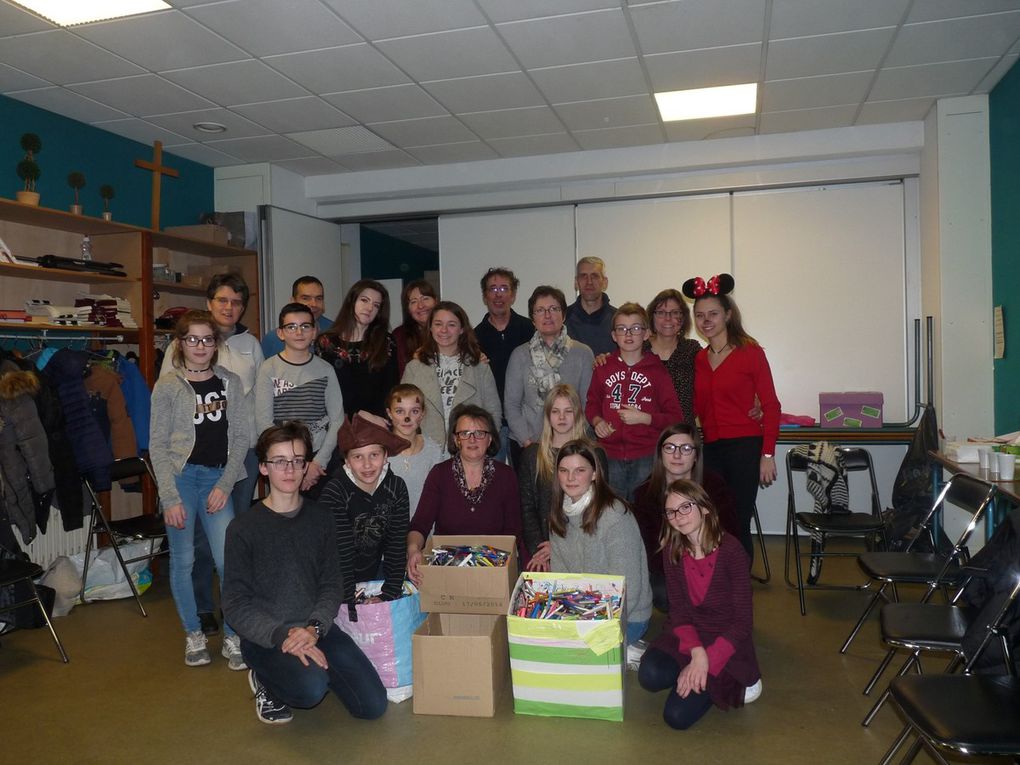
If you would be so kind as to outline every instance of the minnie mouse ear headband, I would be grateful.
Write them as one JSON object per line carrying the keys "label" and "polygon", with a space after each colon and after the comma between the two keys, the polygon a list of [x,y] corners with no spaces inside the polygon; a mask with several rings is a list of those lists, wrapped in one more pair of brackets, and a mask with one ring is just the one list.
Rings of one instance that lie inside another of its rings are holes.
{"label": "minnie mouse ear headband", "polygon": [[723,273],[709,278],[707,282],[700,277],[689,279],[682,285],[681,291],[683,295],[692,300],[707,296],[723,296],[732,292],[735,285],[734,278],[729,274]]}

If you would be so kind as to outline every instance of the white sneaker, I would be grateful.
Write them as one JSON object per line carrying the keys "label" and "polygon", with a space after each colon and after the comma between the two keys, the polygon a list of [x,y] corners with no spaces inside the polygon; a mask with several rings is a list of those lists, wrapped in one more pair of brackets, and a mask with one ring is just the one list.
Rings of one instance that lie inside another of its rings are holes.
{"label": "white sneaker", "polygon": [[235,671],[239,671],[248,669],[241,652],[239,635],[231,635],[223,638],[221,653],[223,657],[228,659],[228,669]]}
{"label": "white sneaker", "polygon": [[758,699],[761,695],[763,690],[763,684],[761,678],[757,682],[745,689],[744,702],[745,705],[752,703]]}
{"label": "white sneaker", "polygon": [[626,659],[628,669],[637,671],[640,666],[640,662],[647,648],[647,642],[643,640],[640,640],[628,645],[626,651]]}
{"label": "white sneaker", "polygon": [[186,633],[185,662],[187,666],[200,666],[209,664],[211,661],[210,655],[207,649],[207,641],[206,637],[201,630]]}

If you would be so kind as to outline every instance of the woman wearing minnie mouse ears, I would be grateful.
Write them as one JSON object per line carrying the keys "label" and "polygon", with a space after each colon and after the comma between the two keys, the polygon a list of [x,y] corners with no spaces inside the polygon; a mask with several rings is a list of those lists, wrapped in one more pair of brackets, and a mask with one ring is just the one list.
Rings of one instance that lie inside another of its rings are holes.
{"label": "woman wearing minnie mouse ears", "polygon": [[[769,365],[763,349],[743,328],[738,308],[730,296],[735,285],[732,275],[720,274],[705,281],[699,277],[687,280],[682,287],[683,294],[694,301],[694,317],[697,330],[709,343],[695,358],[694,408],[704,433],[704,465],[722,475],[735,495],[737,513],[741,529],[740,540],[749,556],[754,559],[750,525],[758,488],[770,485],[776,478],[775,448],[779,429],[780,403],[777,398]],[[756,395],[763,415],[759,422],[748,414],[754,407]]]}

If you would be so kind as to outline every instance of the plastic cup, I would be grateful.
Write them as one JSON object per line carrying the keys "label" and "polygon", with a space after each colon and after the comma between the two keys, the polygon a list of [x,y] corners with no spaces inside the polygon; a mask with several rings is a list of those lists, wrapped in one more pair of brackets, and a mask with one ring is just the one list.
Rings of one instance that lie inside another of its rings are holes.
{"label": "plastic cup", "polygon": [[994,455],[989,447],[978,447],[979,467],[983,469],[989,469],[990,465],[990,459]]}
{"label": "plastic cup", "polygon": [[994,455],[996,459],[1000,480],[1014,480],[1015,474],[1016,457],[1012,454],[998,453]]}

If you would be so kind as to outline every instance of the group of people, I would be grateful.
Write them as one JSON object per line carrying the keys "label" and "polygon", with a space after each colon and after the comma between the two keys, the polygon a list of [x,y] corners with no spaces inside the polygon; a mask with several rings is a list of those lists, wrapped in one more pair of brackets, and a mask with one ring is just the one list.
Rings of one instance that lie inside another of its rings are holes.
{"label": "group of people", "polygon": [[[313,706],[331,689],[355,717],[374,718],[385,712],[386,693],[370,663],[333,621],[344,604],[356,621],[355,583],[382,579],[378,602],[400,598],[405,577],[418,584],[430,534],[514,535],[521,559],[529,570],[624,575],[628,655],[649,691],[670,690],[664,714],[671,727],[686,728],[715,706],[737,707],[760,694],[761,683],[751,638],[750,525],[757,489],[774,481],[779,405],[763,349],[744,331],[727,273],[660,292],[647,307],[632,302],[610,305],[604,262],[588,257],[578,261],[573,304],[557,286],[538,286],[528,300],[529,319],[513,311],[520,282],[509,268],[490,268],[479,281],[486,314],[473,328],[462,305],[441,299],[424,279],[406,284],[401,295],[402,322],[391,334],[388,292],[379,282],[364,279],[351,286],[333,322],[324,318],[324,285],[312,276],[298,279],[274,329],[260,343],[240,323],[250,294],[237,275],[215,276],[208,287],[208,309],[182,315],[153,395],[151,452],[171,549],[171,588],[186,635],[185,661],[190,667],[211,663],[206,636],[220,631],[212,608],[212,565],[220,572],[224,655],[231,670],[247,669],[260,720],[277,724],[291,720],[291,708]],[[669,615],[661,635],[644,650],[653,605]],[[269,494],[253,504],[254,483],[262,475]],[[687,335],[693,322],[687,303],[705,347]]]}

